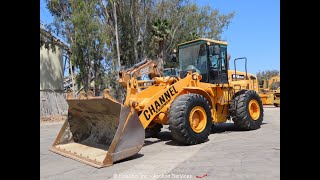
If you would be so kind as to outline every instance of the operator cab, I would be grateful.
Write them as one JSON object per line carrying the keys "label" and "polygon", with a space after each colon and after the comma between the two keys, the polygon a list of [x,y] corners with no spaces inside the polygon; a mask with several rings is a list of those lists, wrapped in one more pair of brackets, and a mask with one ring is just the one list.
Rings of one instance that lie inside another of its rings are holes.
{"label": "operator cab", "polygon": [[227,48],[227,43],[225,42],[212,40],[208,39],[201,38],[196,40],[190,41],[179,45],[178,50],[178,57],[180,72],[180,77],[183,78],[185,77],[188,71],[197,72],[202,75],[201,83],[203,82],[215,84],[219,84],[228,83],[228,71]]}

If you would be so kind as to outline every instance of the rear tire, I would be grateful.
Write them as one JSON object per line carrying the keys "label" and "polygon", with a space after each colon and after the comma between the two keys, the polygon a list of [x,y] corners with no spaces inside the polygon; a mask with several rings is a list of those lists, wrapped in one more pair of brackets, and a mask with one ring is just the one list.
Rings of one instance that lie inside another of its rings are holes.
{"label": "rear tire", "polygon": [[261,124],[262,124],[263,118],[264,115],[262,102],[260,97],[257,93],[256,91],[250,90],[245,90],[236,94],[230,106],[230,107],[229,111],[233,121],[236,126],[243,130],[252,130],[260,128]]}
{"label": "rear tire", "polygon": [[[202,143],[207,140],[211,130],[212,125],[212,121],[211,108],[208,101],[201,95],[192,93],[188,94],[185,94],[177,97],[171,105],[169,110],[168,119],[169,125],[169,129],[171,132],[173,140],[186,145],[192,145]],[[192,125],[189,124],[192,123]]]}

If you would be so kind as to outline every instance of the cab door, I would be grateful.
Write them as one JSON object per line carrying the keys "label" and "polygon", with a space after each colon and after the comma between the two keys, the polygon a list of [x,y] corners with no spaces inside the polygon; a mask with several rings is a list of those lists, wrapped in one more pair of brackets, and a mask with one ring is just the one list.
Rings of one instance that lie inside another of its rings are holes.
{"label": "cab door", "polygon": [[208,65],[209,77],[209,83],[216,84],[221,84],[228,83],[228,73],[227,51],[227,47],[224,45],[213,44],[209,46],[209,61]]}

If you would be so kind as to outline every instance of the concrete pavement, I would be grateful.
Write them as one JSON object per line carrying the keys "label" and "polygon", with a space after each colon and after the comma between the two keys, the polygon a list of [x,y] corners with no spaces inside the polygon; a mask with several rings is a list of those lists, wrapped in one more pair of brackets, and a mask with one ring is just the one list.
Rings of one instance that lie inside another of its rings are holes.
{"label": "concrete pavement", "polygon": [[192,146],[182,146],[171,140],[171,136],[167,126],[164,127],[158,138],[149,138],[145,140],[145,145],[137,155],[126,160],[114,164],[113,166],[100,169],[97,169],[74,160],[53,153],[48,150],[53,142],[61,127],[62,123],[41,126],[40,131],[40,179],[107,179],[201,179],[253,179],[280,179],[280,108],[275,108],[271,106],[264,108],[265,113],[264,122],[260,129],[252,131],[237,131],[231,122],[218,125],[214,128],[214,132],[209,137],[209,141],[204,143]]}

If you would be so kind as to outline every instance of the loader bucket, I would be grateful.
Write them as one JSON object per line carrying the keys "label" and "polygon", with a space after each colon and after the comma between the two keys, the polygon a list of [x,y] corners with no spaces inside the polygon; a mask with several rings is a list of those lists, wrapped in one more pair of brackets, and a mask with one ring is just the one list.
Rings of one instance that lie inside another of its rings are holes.
{"label": "loader bucket", "polygon": [[67,99],[69,106],[67,119],[63,125],[53,145],[50,150],[61,155],[71,158],[95,167],[99,168],[107,166],[111,166],[114,162],[127,158],[139,152],[144,143],[145,135],[145,131],[141,123],[135,110],[121,104],[107,97],[90,97],[83,99]]}

